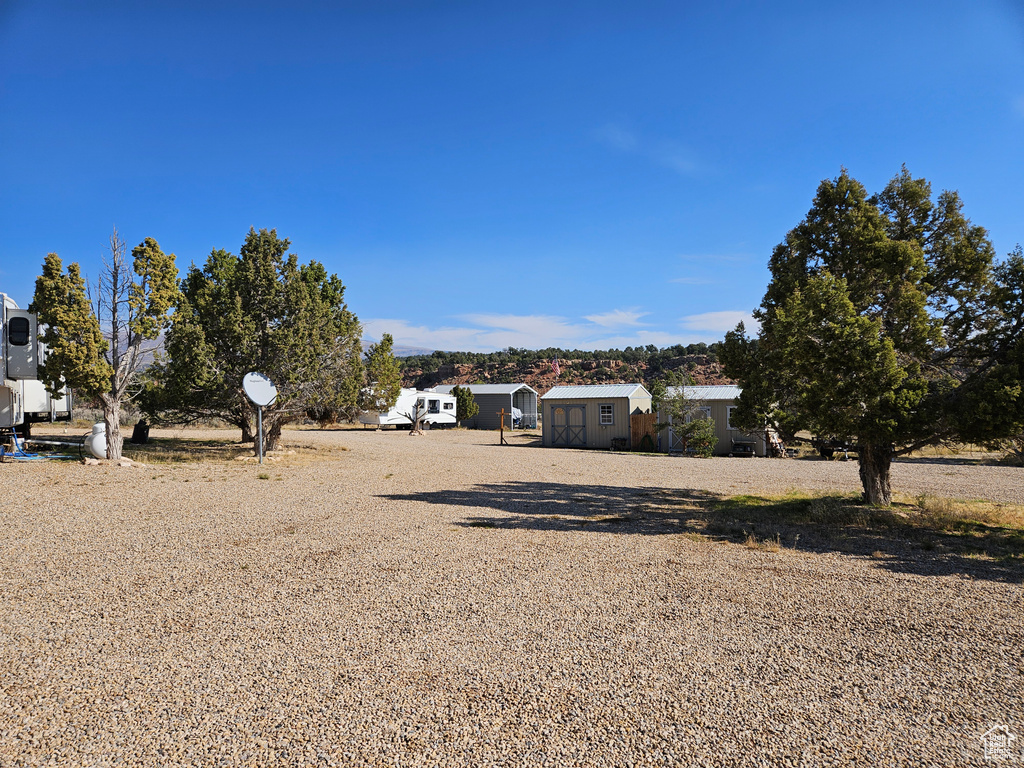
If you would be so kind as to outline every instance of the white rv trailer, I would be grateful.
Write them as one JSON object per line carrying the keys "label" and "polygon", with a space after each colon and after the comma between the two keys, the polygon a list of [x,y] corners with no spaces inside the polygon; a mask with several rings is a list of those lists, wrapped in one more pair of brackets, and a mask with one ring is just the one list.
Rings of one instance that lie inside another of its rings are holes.
{"label": "white rv trailer", "polygon": [[[26,380],[22,382],[25,416],[26,423],[70,421],[72,414],[72,396],[70,390],[66,387],[62,388],[57,396],[53,396],[47,391],[43,382],[39,380]],[[45,349],[42,349],[41,359],[45,359]]]}
{"label": "white rv trailer", "polygon": [[359,421],[366,425],[404,427],[413,425],[412,417],[418,409],[423,415],[421,423],[434,428],[444,428],[456,425],[456,397],[431,391],[420,391],[402,388],[394,407],[387,412],[365,411],[360,414]]}
{"label": "white rv trailer", "polygon": [[38,378],[38,367],[45,356],[45,347],[38,340],[37,318],[34,314],[20,309],[15,301],[5,294],[0,294],[0,349],[0,428],[26,428],[31,422],[69,420],[71,416],[72,398],[69,390],[65,387],[57,397],[51,396]]}
{"label": "white rv trailer", "polygon": [[25,420],[24,381],[38,379],[38,345],[36,316],[19,308],[16,302],[5,294],[0,294],[0,345],[2,349],[0,356],[0,428],[14,428],[22,426]]}

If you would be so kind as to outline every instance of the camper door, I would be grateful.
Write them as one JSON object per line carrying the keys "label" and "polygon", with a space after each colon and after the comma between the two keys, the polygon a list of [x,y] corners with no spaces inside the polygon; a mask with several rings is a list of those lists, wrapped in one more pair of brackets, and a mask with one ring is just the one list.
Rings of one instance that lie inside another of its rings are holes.
{"label": "camper door", "polygon": [[7,321],[4,326],[3,343],[6,360],[6,376],[11,379],[36,379],[38,375],[37,319],[35,314],[23,310],[7,309]]}

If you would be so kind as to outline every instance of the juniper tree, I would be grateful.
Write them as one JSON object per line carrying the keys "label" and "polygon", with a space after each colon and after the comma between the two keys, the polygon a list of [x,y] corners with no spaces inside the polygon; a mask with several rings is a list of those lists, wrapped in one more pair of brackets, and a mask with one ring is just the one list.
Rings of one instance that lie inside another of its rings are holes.
{"label": "juniper tree", "polygon": [[104,258],[96,288],[94,305],[89,302],[85,282],[76,263],[71,264],[65,276],[59,256],[51,253],[45,259],[42,274],[37,280],[32,307],[45,327],[41,339],[48,347],[48,358],[42,369],[42,378],[52,393],[65,384],[85,396],[99,398],[103,406],[108,459],[120,459],[123,441],[120,430],[122,406],[141,391],[140,376],[156,346],[156,341],[169,322],[168,314],[177,297],[177,271],[174,254],[164,254],[154,238],[147,238],[132,250],[132,261],[129,266],[126,245],[115,228],[110,238],[108,255]]}
{"label": "juniper tree", "polygon": [[365,372],[367,385],[362,393],[362,409],[384,413],[394,407],[401,393],[401,373],[399,364],[393,354],[393,336],[384,332],[380,341],[371,345],[365,353]]}
{"label": "juniper tree", "polygon": [[456,418],[459,423],[465,420],[471,419],[479,413],[479,406],[475,401],[472,391],[467,387],[461,387],[457,385],[452,388],[450,394],[456,398]]}
{"label": "juniper tree", "polygon": [[[858,444],[861,480],[866,501],[886,505],[891,502],[890,466],[893,458],[931,444],[961,439],[966,433],[965,408],[977,399],[992,376],[982,368],[988,352],[982,343],[993,292],[993,250],[985,230],[966,219],[957,192],[942,192],[934,201],[928,181],[913,178],[905,167],[877,196],[869,198],[863,186],[843,170],[837,178],[821,182],[809,213],[773,251],[769,264],[772,278],[760,307],[753,314],[761,325],[758,337],[749,339],[742,324],[728,334],[722,353],[726,373],[744,387],[733,418],[743,430],[761,429],[767,420],[786,436],[802,429]],[[975,433],[995,434],[999,425],[977,423]]]}
{"label": "juniper tree", "polygon": [[160,421],[186,422],[204,418],[219,418],[240,427],[244,441],[254,441],[255,410],[241,391],[242,377],[251,370],[265,374],[276,384],[279,394],[275,403],[263,410],[264,450],[276,449],[283,426],[312,410],[353,416],[362,375],[359,319],[346,308],[343,282],[314,261],[300,266],[297,255],[288,253],[290,242],[277,236],[276,230],[250,230],[237,256],[220,248],[212,251],[201,269],[193,265],[181,282],[181,297],[166,337],[166,353],[155,368],[154,383],[148,388],[144,402],[147,412]]}

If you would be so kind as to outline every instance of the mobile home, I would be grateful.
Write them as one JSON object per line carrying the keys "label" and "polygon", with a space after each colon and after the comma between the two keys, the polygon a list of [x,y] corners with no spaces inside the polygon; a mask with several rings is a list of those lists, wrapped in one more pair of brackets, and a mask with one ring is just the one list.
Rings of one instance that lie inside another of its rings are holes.
{"label": "mobile home", "polygon": [[428,425],[432,428],[447,428],[456,425],[456,397],[442,393],[403,388],[394,407],[386,412],[365,411],[360,414],[359,420],[363,425],[402,427],[412,426],[414,416],[417,412],[424,414],[420,424]]}

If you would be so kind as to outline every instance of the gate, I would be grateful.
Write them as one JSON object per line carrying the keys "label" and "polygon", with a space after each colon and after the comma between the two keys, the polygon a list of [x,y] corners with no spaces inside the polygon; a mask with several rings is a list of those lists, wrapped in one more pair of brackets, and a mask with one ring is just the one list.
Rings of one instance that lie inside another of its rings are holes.
{"label": "gate", "polygon": [[644,450],[653,452],[656,448],[657,442],[657,433],[656,428],[657,414],[649,413],[647,414],[634,414],[630,415],[631,437],[631,446],[633,450]]}
{"label": "gate", "polygon": [[586,445],[586,428],[585,405],[554,406],[551,411],[552,427],[552,445],[563,447],[582,447]]}

